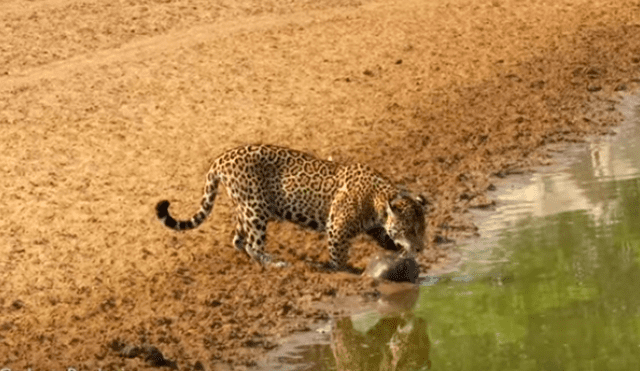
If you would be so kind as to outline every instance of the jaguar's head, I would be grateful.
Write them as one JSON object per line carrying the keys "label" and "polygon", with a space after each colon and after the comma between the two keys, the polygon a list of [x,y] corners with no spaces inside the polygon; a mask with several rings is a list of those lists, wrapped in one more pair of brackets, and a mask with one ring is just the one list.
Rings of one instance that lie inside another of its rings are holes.
{"label": "jaguar's head", "polygon": [[384,228],[386,232],[396,245],[409,254],[415,254],[421,252],[424,247],[424,237],[426,229],[426,225],[425,216],[428,205],[426,198],[422,196],[413,197],[406,194],[400,194],[388,201],[386,207],[386,218]]}

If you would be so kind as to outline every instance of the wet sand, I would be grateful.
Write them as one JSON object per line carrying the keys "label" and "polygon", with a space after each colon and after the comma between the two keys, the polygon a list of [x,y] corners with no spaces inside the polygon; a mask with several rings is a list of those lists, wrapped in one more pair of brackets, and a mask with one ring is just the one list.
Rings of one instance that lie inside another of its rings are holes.
{"label": "wet sand", "polygon": [[[447,262],[447,253],[438,242],[476,235],[469,207],[492,207],[486,193],[494,179],[550,161],[545,144],[581,140],[587,135],[607,132],[621,119],[613,107],[617,95],[637,88],[640,81],[640,7],[637,1],[567,1],[563,2],[479,1],[271,1],[134,1],[125,2],[56,0],[22,1],[3,2],[0,43],[0,164],[3,173],[0,196],[0,368],[43,370],[67,368],[140,370],[175,365],[181,369],[212,369],[215,364],[250,365],[288,333],[301,331],[333,314],[323,303],[345,295],[366,295],[376,290],[370,280],[313,271],[303,261],[328,259],[325,238],[286,224],[269,225],[267,251],[292,263],[290,268],[265,271],[231,247],[232,216],[226,196],[219,197],[209,220],[197,230],[181,234],[163,228],[153,214],[156,201],[171,199],[173,214],[184,218],[196,211],[209,162],[225,149],[251,142],[273,143],[311,152],[320,157],[367,163],[412,190],[425,193],[435,205],[429,217],[429,249],[419,258],[424,272]],[[359,238],[353,245],[350,264],[363,268],[377,248],[369,239]]]}

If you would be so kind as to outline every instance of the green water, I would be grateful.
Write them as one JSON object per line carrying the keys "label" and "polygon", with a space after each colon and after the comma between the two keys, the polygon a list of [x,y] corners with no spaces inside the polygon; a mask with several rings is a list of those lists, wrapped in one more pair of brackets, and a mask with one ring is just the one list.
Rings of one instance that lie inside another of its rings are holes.
{"label": "green water", "polygon": [[637,100],[627,100],[622,108],[628,120],[616,136],[603,138],[574,150],[567,165],[526,177],[517,185],[499,184],[497,193],[498,209],[481,216],[480,229],[484,237],[458,247],[463,261],[455,272],[429,279],[420,289],[420,295],[413,310],[399,315],[385,315],[372,311],[337,320],[331,329],[329,343],[300,347],[296,360],[281,369],[313,370],[640,370],[640,121],[637,114]]}
{"label": "green water", "polygon": [[616,190],[617,201],[606,217],[595,218],[586,211],[572,211],[541,218],[531,218],[521,222],[515,230],[508,231],[500,238],[497,251],[509,251],[510,262],[492,269],[487,278],[464,283],[450,282],[425,288],[414,315],[427,321],[429,338],[432,344],[430,358],[434,369],[467,370],[639,370],[640,364],[640,178],[614,182],[607,185]]}

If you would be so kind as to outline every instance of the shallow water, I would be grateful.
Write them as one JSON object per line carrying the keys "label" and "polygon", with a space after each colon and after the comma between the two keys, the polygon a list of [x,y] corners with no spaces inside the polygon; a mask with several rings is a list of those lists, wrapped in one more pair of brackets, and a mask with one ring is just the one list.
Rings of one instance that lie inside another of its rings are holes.
{"label": "shallow water", "polygon": [[541,169],[535,174],[506,179],[493,195],[499,206],[491,212],[477,212],[482,237],[458,248],[462,261],[454,272],[425,280],[413,310],[399,315],[384,315],[377,311],[366,312],[340,319],[329,329],[330,337],[313,345],[299,345],[286,355],[279,355],[277,369],[320,370],[623,370],[640,369],[640,119],[638,99],[627,98],[620,107],[627,119],[614,136],[596,138],[589,144],[574,147],[564,154],[563,165]]}

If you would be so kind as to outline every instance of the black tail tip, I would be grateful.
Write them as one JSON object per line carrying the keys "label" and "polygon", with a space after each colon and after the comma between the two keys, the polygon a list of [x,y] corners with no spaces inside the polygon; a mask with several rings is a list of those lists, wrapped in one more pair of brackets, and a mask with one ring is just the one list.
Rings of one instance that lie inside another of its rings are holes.
{"label": "black tail tip", "polygon": [[157,217],[161,219],[167,217],[168,215],[168,208],[170,204],[170,202],[166,200],[162,200],[164,201],[160,201],[156,206],[156,209]]}

